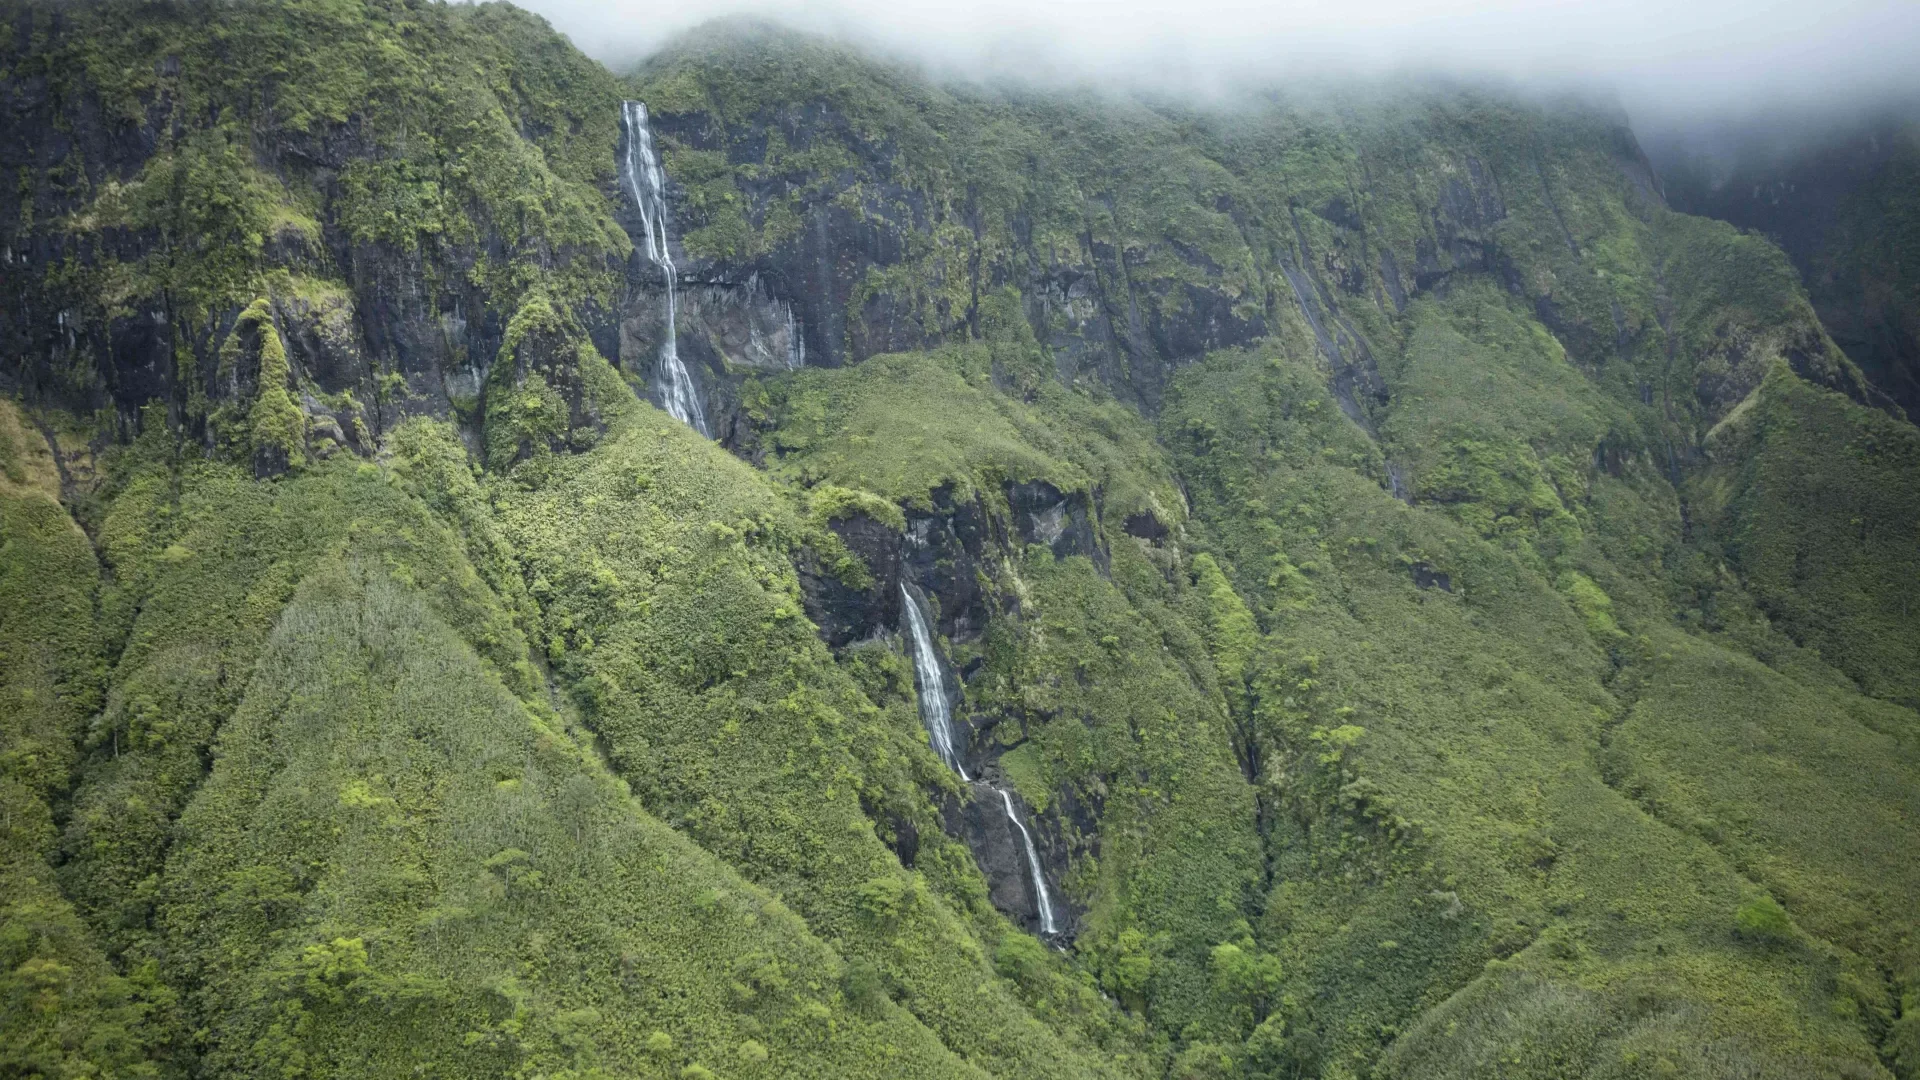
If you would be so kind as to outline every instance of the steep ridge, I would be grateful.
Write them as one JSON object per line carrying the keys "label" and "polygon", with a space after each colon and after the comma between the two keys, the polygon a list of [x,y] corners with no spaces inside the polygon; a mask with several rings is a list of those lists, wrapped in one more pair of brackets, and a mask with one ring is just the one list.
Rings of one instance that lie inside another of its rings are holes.
{"label": "steep ridge", "polygon": [[[351,1075],[1881,1076],[1920,1069],[1920,958],[1915,953],[1919,634],[1911,600],[1920,441],[1828,338],[1789,264],[1767,240],[1666,208],[1617,112],[1475,86],[1327,87],[1205,109],[1101,95],[943,87],[826,42],[743,23],[705,27],[619,81],[511,7],[312,3],[7,6],[8,282],[4,510],[7,874],[6,1060],[23,1071]],[[921,713],[934,683],[948,705],[945,751]],[[317,36],[342,42],[338,68],[312,61]]]}
{"label": "steep ridge", "polygon": [[[1306,322],[1362,416],[1381,405],[1376,363],[1407,300],[1475,271],[1490,274],[1529,304],[1583,366],[1652,382],[1665,357],[1655,241],[1633,223],[1660,208],[1650,175],[1619,112],[1574,97],[1534,105],[1496,88],[1470,85],[1344,86],[1257,95],[1213,111],[1090,93],[1049,95],[934,86],[913,71],[871,63],[845,47],[749,23],[720,23],[645,64],[632,82],[649,102],[669,173],[681,185],[690,273],[765,283],[801,308],[812,362],[826,367],[1026,322],[1060,379],[1097,382],[1152,411],[1176,364],[1275,332],[1296,314]],[[1854,367],[1789,307],[1743,309],[1731,282],[1723,282],[1706,331],[1724,339],[1681,352],[1687,388],[1676,423],[1704,410],[1708,426],[1758,381],[1763,352],[1794,353],[1806,375],[1864,400],[1870,393]],[[1759,243],[1740,271],[1766,280],[1778,256]],[[1732,230],[1695,244],[1731,257]]]}
{"label": "steep ridge", "polygon": [[[135,616],[101,715],[66,747],[84,750],[59,883],[87,901],[87,930],[41,887],[9,892],[9,947],[21,951],[8,975],[9,1062],[27,1071],[141,1070],[210,1074],[289,1069],[332,1075],[402,1074],[422,1065],[499,1076],[521,1069],[698,1074],[710,1066],[766,1068],[788,1075],[976,1075],[885,998],[851,999],[839,987],[846,965],[781,905],[642,811],[539,690],[517,631],[447,531],[383,469],[333,462],[271,486],[255,485],[230,466],[190,462],[170,469],[164,445],[149,439],[115,465],[162,481],[161,504],[122,493],[100,529]],[[428,425],[401,439],[423,463],[461,453],[449,432]],[[52,599],[46,561],[17,561],[11,528],[8,567],[41,571],[37,597]],[[8,650],[10,678],[51,643],[23,636],[24,651]],[[86,952],[88,939],[105,942],[128,975],[123,981]],[[71,521],[84,597],[97,564]],[[238,690],[209,685],[224,669],[247,672]],[[206,777],[178,775],[206,757],[215,763]],[[288,518],[286,533],[259,527],[271,517]],[[438,474],[434,495],[462,494]],[[234,512],[207,514],[210,497]]]}
{"label": "steep ridge", "polygon": [[1824,326],[1874,383],[1912,416],[1920,407],[1920,286],[1912,269],[1920,241],[1920,210],[1913,195],[1920,177],[1920,128],[1914,123],[1916,101],[1895,99],[1856,116],[1812,114],[1717,125],[1683,126],[1655,130],[1648,141],[1665,193],[1675,208],[1761,232],[1783,248],[1801,274]]}
{"label": "steep ridge", "polygon": [[[612,306],[630,246],[609,210],[620,97],[613,79],[530,17],[506,6],[471,9],[409,4],[334,4],[315,1],[281,6],[180,4],[140,11],[113,3],[8,5],[6,164],[43,178],[6,193],[10,257],[36,268],[72,263],[72,274],[11,273],[4,334],[24,380],[86,411],[111,405],[129,429],[143,403],[157,400],[205,446],[251,449],[268,473],[283,459],[347,448],[365,451],[407,414],[456,415],[483,427],[490,377],[517,310],[549,299],[573,319],[586,301]],[[284,371],[228,332],[237,314],[260,299],[287,343]],[[523,440],[537,435],[564,441],[571,417],[501,417]],[[518,379],[554,361],[530,356],[500,374]]]}
{"label": "steep ridge", "polygon": [[849,1009],[831,979],[840,963],[777,899],[745,883],[643,811],[570,740],[486,674],[477,657],[415,597],[369,568],[317,568],[280,616],[243,700],[221,731],[215,768],[180,820],[160,913],[190,1014],[222,1018],[200,1047],[200,1067],[214,1074],[290,1068],[346,1075],[395,1074],[425,1065],[477,1076],[528,1070],[621,1073],[765,1070],[781,1075],[975,1075],[897,1008]]}
{"label": "steep ridge", "polygon": [[[762,475],[658,410],[632,408],[592,453],[522,463],[494,494],[493,514],[541,609],[547,656],[621,774],[648,808],[785,900],[820,935],[867,965],[881,995],[892,994],[961,1055],[1000,1075],[1072,1076],[1096,1069],[1026,1011],[989,965],[987,946],[1010,929],[983,909],[981,879],[964,849],[943,836],[927,797],[958,780],[930,751],[913,708],[904,657],[887,657],[908,693],[900,708],[881,710],[833,658],[804,615],[791,552],[808,543],[834,554],[835,539]],[[918,836],[910,870],[882,840],[881,830]],[[1095,1030],[1114,1023],[1096,997],[1073,1003]]]}

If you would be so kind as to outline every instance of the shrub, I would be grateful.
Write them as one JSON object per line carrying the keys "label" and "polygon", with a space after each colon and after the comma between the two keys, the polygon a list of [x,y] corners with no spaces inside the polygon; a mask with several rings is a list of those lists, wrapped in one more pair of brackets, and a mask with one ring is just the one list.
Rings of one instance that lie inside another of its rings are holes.
{"label": "shrub", "polygon": [[1735,930],[1738,935],[1749,940],[1770,944],[1785,943],[1793,938],[1793,925],[1785,909],[1770,895],[1762,893],[1751,897],[1737,908],[1734,915]]}
{"label": "shrub", "polygon": [[1036,939],[1021,933],[1008,933],[1003,935],[994,952],[995,967],[999,974],[1029,989],[1037,989],[1045,979],[1047,958],[1045,946]]}
{"label": "shrub", "polygon": [[907,889],[906,882],[896,877],[881,877],[868,880],[857,887],[860,906],[871,915],[880,918],[893,918],[900,914]]}
{"label": "shrub", "polygon": [[884,975],[878,967],[864,958],[854,958],[848,962],[842,976],[841,983],[843,994],[856,1010],[870,1015],[878,1010],[888,997]]}

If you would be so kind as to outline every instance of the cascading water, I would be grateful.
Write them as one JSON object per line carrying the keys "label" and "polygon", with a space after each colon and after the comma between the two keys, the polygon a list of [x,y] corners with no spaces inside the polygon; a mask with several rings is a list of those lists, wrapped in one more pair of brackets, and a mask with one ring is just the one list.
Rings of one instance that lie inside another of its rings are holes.
{"label": "cascading water", "polygon": [[933,643],[929,623],[919,603],[903,583],[900,587],[913,647],[914,662],[919,686],[918,701],[922,720],[928,731],[930,744],[936,753],[965,780],[970,780],[954,744],[949,701],[944,684],[944,677]]}
{"label": "cascading water", "polygon": [[1057,920],[1040,861],[1029,831],[1021,821],[1008,792],[984,781],[974,781],[967,775],[954,742],[949,698],[944,683],[944,675],[933,642],[930,622],[922,605],[904,584],[900,586],[918,685],[918,702],[922,720],[928,731],[930,745],[946,764],[957,772],[963,780],[985,787],[998,795],[1009,823],[1018,837],[1027,865],[1043,934],[1050,936],[1059,933]]}
{"label": "cascading water", "polygon": [[652,143],[646,108],[642,102],[630,100],[622,102],[622,123],[627,149],[622,163],[624,180],[641,218],[643,233],[641,246],[649,261],[663,272],[667,285],[667,315],[665,333],[659,352],[660,367],[659,390],[665,410],[706,437],[712,438],[694,383],[677,350],[677,313],[676,274],[667,243],[663,178]]}
{"label": "cascading water", "polygon": [[1042,933],[1051,935],[1058,932],[1052,904],[1038,857],[1028,831],[1017,815],[1009,794],[1005,791],[995,788],[1001,797],[1008,820],[1019,833],[1033,883],[1042,927]]}

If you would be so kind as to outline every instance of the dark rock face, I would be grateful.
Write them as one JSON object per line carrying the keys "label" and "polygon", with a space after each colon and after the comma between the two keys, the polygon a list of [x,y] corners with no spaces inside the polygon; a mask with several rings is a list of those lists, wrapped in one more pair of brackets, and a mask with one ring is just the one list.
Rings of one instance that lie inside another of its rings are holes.
{"label": "dark rock face", "polygon": [[908,511],[905,536],[862,514],[834,521],[829,526],[867,567],[873,579],[865,588],[853,588],[834,576],[814,554],[803,552],[798,563],[807,610],[827,644],[838,647],[877,635],[898,632],[902,625],[899,590],[903,582],[927,597],[936,632],[955,642],[973,641],[1008,598],[997,597],[989,584],[991,564],[1021,545],[1043,544],[1057,557],[1086,556],[1104,569],[1108,555],[1097,539],[1092,502],[1084,492],[1064,493],[1045,481],[1009,483],[1005,490],[1010,520],[1000,520],[977,501],[957,502],[951,485],[934,492],[935,512]]}
{"label": "dark rock face", "polygon": [[[1507,217],[1507,210],[1496,179],[1483,162],[1472,154],[1464,157],[1464,175],[1450,176],[1442,183],[1438,203],[1431,211],[1432,228],[1437,248],[1449,254],[1453,269],[1493,270],[1493,256],[1496,249],[1491,233],[1494,226]],[[1429,260],[1427,273],[1435,273],[1439,268]]]}
{"label": "dark rock face", "polygon": [[796,369],[806,364],[804,332],[791,307],[776,297],[758,277],[750,275],[744,282],[702,282],[683,285],[679,297],[679,332],[683,359],[718,371],[772,373]]}
{"label": "dark rock face", "polygon": [[[262,258],[300,273],[333,276],[345,287],[273,292],[275,322],[284,338],[296,382],[332,394],[350,393],[365,409],[352,417],[308,409],[319,436],[359,451],[408,414],[451,415],[456,402],[477,398],[504,332],[504,321],[472,273],[489,243],[425,254],[374,243],[356,243],[325,219],[317,244],[286,233],[270,238]],[[12,382],[53,394],[60,405],[83,410],[109,405],[128,417],[152,400],[180,406],[195,388],[182,374],[196,370],[205,381],[197,388],[217,403],[233,389],[217,382],[219,347],[244,300],[215,314],[211,326],[195,327],[166,295],[142,296],[113,318],[97,318],[83,287],[44,272],[70,258],[87,267],[108,259],[131,265],[164,250],[166,239],[145,231],[110,228],[92,240],[56,239],[40,232],[26,245],[9,245],[9,299],[0,312],[0,337],[23,363],[9,372]],[[70,160],[84,161],[94,185],[137,176],[168,122],[155,117],[145,126],[109,121],[85,106],[68,105],[58,126],[49,112],[7,110],[0,134],[8,167],[48,168]],[[267,168],[308,181],[331,199],[341,174],[366,147],[350,122],[311,137],[270,139],[253,153]],[[75,212],[80,204],[59,199],[50,184],[30,193],[32,216]],[[0,200],[12,220],[20,220],[21,198],[12,190]],[[174,350],[182,338],[195,363],[184,369]],[[381,383],[381,373],[397,374],[399,383]]]}
{"label": "dark rock face", "polygon": [[[1039,902],[1033,883],[1031,871],[1018,831],[1008,817],[999,791],[983,781],[970,784],[966,803],[950,802],[944,807],[944,830],[968,843],[988,884],[990,903],[1030,932],[1040,932],[1042,925]],[[1071,934],[1072,914],[1058,886],[1059,865],[1051,858],[1041,819],[1015,796],[1013,802],[1017,813],[1021,813],[1042,865],[1060,934]]]}
{"label": "dark rock face", "polygon": [[893,529],[863,514],[831,522],[829,527],[867,567],[873,580],[865,590],[851,587],[827,570],[813,552],[803,552],[797,562],[806,609],[826,643],[836,648],[861,640],[894,632],[902,625],[899,592],[902,564],[902,539]]}
{"label": "dark rock face", "polygon": [[[220,57],[204,14],[179,6],[143,9],[131,22],[151,21],[145,34],[93,11],[15,10],[0,43],[8,74],[0,91],[0,164],[19,181],[1,189],[0,382],[77,412],[114,409],[124,430],[147,404],[165,404],[167,420],[214,452],[235,435],[214,430],[222,411],[243,413],[256,383],[222,370],[222,355],[241,311],[262,298],[271,302],[271,326],[285,341],[288,392],[304,417],[307,455],[365,451],[407,415],[457,418],[475,438],[493,365],[517,308],[547,293],[577,336],[602,282],[617,281],[620,242],[589,220],[600,171],[562,142],[591,134],[617,106],[613,77],[583,57],[551,54],[554,65],[511,90],[426,77],[406,124],[394,123],[391,100],[368,101],[332,118],[300,115],[303,91],[275,84],[292,68],[275,50],[311,48],[286,34],[263,34],[245,58]],[[486,37],[503,51],[540,47],[514,21],[425,8],[407,45],[422,63]],[[101,81],[70,57],[98,48],[127,48],[125,82]],[[540,176],[518,175],[520,210],[509,212],[499,199],[502,159],[533,163]],[[221,12],[237,37],[285,16],[266,7]],[[458,131],[448,129],[444,97],[466,92]],[[370,95],[379,77],[356,66],[346,88],[363,76]],[[494,126],[466,122],[497,103]],[[166,42],[181,52],[143,57]],[[29,74],[47,64],[64,75]]]}
{"label": "dark rock face", "polygon": [[1379,270],[1387,294],[1391,299],[1395,313],[1404,312],[1408,302],[1408,295],[1397,260],[1390,248],[1382,247],[1379,254]]}
{"label": "dark rock face", "polygon": [[[1891,398],[1836,355],[1823,338],[1818,327],[1809,322],[1797,325],[1779,342],[1782,354],[1795,374],[1809,382],[1848,396],[1858,404],[1899,413]],[[1766,360],[1738,338],[1723,333],[1714,350],[1718,363],[1700,365],[1692,388],[1702,415],[1718,419],[1728,413],[1758,387],[1766,373]]]}
{"label": "dark rock face", "polygon": [[[1006,784],[998,776],[997,747],[989,746],[990,759],[984,760],[975,752],[973,736],[979,727],[990,727],[998,718],[970,716],[964,708],[964,679],[957,678],[936,644],[937,658],[952,705],[952,732],[964,774],[973,778],[963,799],[942,798],[942,830],[967,844],[988,884],[990,903],[1032,932],[1041,932],[1046,926],[1020,830],[1009,817],[1008,804],[1000,795]],[[1050,841],[1049,830],[1015,797],[1012,812],[1021,814],[1047,883],[1056,923],[1055,932],[1067,932],[1071,914],[1056,885],[1066,866],[1064,846]],[[925,530],[917,544],[911,533],[905,551],[960,553],[966,559],[964,532],[971,533],[972,514],[920,518]],[[905,585],[919,603],[944,611],[939,599],[909,580]],[[909,858],[902,846],[910,843],[917,853],[918,834],[908,838],[896,829],[895,845],[905,861]],[[936,625],[943,622],[963,630],[970,626],[966,616],[946,620],[934,611]],[[1064,517],[1066,499],[1047,503]],[[948,578],[949,595],[960,595]],[[899,567],[912,572],[911,559]],[[897,596],[900,590],[897,585],[888,591]]]}
{"label": "dark rock face", "polygon": [[904,867],[911,869],[915,866],[919,845],[919,833],[912,821],[902,816],[894,815],[888,820],[893,836],[890,846],[895,852]]}
{"label": "dark rock face", "polygon": [[[771,281],[752,269],[692,260],[676,235],[672,201],[686,192],[668,183],[668,243],[678,269],[693,261],[695,267],[676,274],[674,333],[679,357],[692,379],[716,439],[729,446],[740,446],[737,387],[744,376],[780,373],[806,366],[809,358],[806,325],[791,301],[775,293]],[[669,300],[662,271],[636,252],[626,266],[626,290],[617,308],[594,336],[602,352],[647,389],[655,405],[663,405],[663,377],[659,370],[662,345],[666,337]],[[637,235],[642,226],[639,216],[623,193],[616,218]]]}
{"label": "dark rock face", "polygon": [[[994,592],[992,566],[1019,544],[1044,544],[1058,557],[1085,556],[1104,567],[1107,555],[1096,539],[1095,507],[1085,492],[1062,492],[1044,480],[1006,485],[1007,517],[988,512],[979,501],[958,502],[951,487],[934,492],[935,513],[910,513],[904,538],[862,517],[835,524],[835,530],[873,571],[874,584],[860,592],[802,568],[802,579],[811,613],[829,644],[839,645],[868,634],[905,630],[899,597],[902,584],[926,604],[937,634],[948,642],[972,642],[985,628],[988,619],[1011,611],[1012,599]],[[940,657],[953,709],[953,732],[967,774],[976,778],[967,801],[944,801],[942,829],[969,846],[988,882],[990,902],[1031,931],[1040,932],[1042,921],[1024,848],[1000,798],[999,744],[985,734],[1006,718],[967,710],[964,672],[953,671],[943,653]],[[1076,803],[1072,792],[1060,792],[1058,809],[1040,816],[1015,798],[1047,880],[1059,933],[1071,935],[1074,916],[1058,885],[1073,854],[1097,854],[1097,812]],[[1062,825],[1080,838],[1070,843]]]}
{"label": "dark rock face", "polygon": [[1082,555],[1104,564],[1105,553],[1099,548],[1090,518],[1088,500],[1084,493],[1063,494],[1052,485],[1042,481],[1025,483],[1009,483],[1007,491],[1014,526],[1022,543],[1046,545],[1056,557]]}
{"label": "dark rock face", "polygon": [[1438,589],[1451,593],[1452,589],[1449,575],[1435,570],[1430,564],[1424,561],[1415,561],[1409,568],[1414,583],[1421,589]]}
{"label": "dark rock face", "polygon": [[[925,330],[890,318],[884,293],[857,300],[856,291],[869,270],[899,263],[910,233],[926,224],[925,216],[903,216],[898,208],[918,201],[918,193],[898,183],[883,184],[860,213],[829,199],[811,200],[800,215],[801,223],[792,240],[775,250],[749,260],[688,258],[680,264],[688,278],[718,283],[755,281],[793,305],[805,353],[816,366],[836,367],[877,353],[915,347],[931,338]],[[737,155],[767,152],[764,132],[729,132],[705,114],[655,115],[655,133],[697,151],[728,150]],[[818,130],[844,127],[848,121],[820,104],[810,102],[779,126],[780,135],[797,147],[810,146]],[[775,181],[744,194],[764,207],[785,193]],[[880,175],[887,173],[886,162],[877,156],[860,164]]]}
{"label": "dark rock face", "polygon": [[1283,260],[1280,269],[1298,308],[1331,370],[1330,385],[1343,412],[1364,430],[1374,434],[1372,410],[1386,403],[1388,394],[1365,339],[1337,310],[1331,298],[1320,293],[1312,278],[1288,260]]}
{"label": "dark rock face", "polygon": [[935,601],[937,631],[955,641],[972,641],[984,630],[989,619],[1014,602],[1013,598],[993,596],[987,583],[994,577],[990,564],[1024,544],[1044,544],[1058,557],[1086,556],[1104,569],[1108,557],[1094,529],[1095,510],[1085,492],[1064,493],[1045,481],[1009,483],[1005,490],[1011,521],[992,515],[978,502],[956,502],[951,485],[933,492],[934,513],[908,511],[908,529],[902,545],[899,574]]}
{"label": "dark rock face", "polygon": [[[990,266],[973,254],[965,267],[925,268],[914,262],[936,228],[958,225],[978,237],[984,226],[977,207],[933,208],[926,193],[904,180],[894,146],[844,137],[855,125],[831,106],[811,101],[757,121],[757,127],[731,130],[703,112],[656,116],[655,132],[693,150],[723,153],[735,164],[753,163],[766,152],[765,128],[773,128],[794,149],[837,138],[856,147],[855,168],[825,184],[810,184],[797,212],[799,223],[781,243],[748,258],[691,258],[681,266],[686,277],[718,283],[755,283],[793,312],[797,339],[808,365],[838,367],[881,353],[912,350],[981,329],[983,296],[1010,285],[1020,298],[1021,314],[1066,379],[1084,371],[1152,411],[1176,365],[1207,351],[1255,340],[1267,333],[1266,315],[1220,284],[1187,283],[1144,304],[1136,254],[1085,232],[1073,257],[1062,259],[1016,217],[1010,223],[1018,249]],[[910,269],[936,277],[963,275],[966,301],[955,301],[950,289],[929,302],[902,286],[880,284],[889,270]],[[749,216],[757,220],[791,199],[791,180],[740,181]],[[1175,255],[1201,270],[1200,281],[1220,270],[1203,252],[1179,249]]]}
{"label": "dark rock face", "polygon": [[1127,517],[1122,525],[1124,530],[1128,535],[1158,543],[1171,534],[1166,526],[1150,513],[1137,513]]}
{"label": "dark rock face", "polygon": [[976,502],[956,503],[950,484],[933,492],[934,514],[909,512],[901,560],[901,575],[924,591],[934,603],[933,620],[938,633],[954,641],[972,641],[980,635],[992,614],[989,595],[983,582],[985,561],[993,530],[985,510]]}
{"label": "dark rock face", "polygon": [[[485,290],[460,285],[444,292],[425,288],[427,276],[465,281],[472,267],[465,257],[457,259],[461,268],[436,266],[417,252],[400,253],[381,244],[341,245],[364,364],[351,372],[355,384],[379,403],[373,424],[377,435],[409,415],[423,414],[444,418],[479,401],[504,334],[506,320]],[[392,372],[404,380],[397,390],[376,394],[375,387],[381,372]]]}

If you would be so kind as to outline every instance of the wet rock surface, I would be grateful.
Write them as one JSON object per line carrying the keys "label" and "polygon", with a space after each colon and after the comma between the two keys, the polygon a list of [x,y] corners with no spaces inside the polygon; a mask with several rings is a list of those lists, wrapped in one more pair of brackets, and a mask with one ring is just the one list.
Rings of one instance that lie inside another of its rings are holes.
{"label": "wet rock surface", "polygon": [[865,565],[872,580],[864,589],[850,586],[828,568],[814,551],[803,551],[796,562],[808,614],[827,643],[836,648],[858,641],[893,633],[901,623],[899,592],[902,562],[901,536],[894,529],[863,514],[833,521],[828,526]]}
{"label": "wet rock surface", "polygon": [[[946,803],[943,824],[946,832],[966,841],[988,883],[990,903],[1030,932],[1043,932],[1042,910],[1019,831],[1006,813],[1000,790],[984,782],[969,784],[967,801]],[[1054,934],[1071,934],[1071,919],[1056,883],[1059,870],[1051,864],[1036,815],[1016,798],[1014,804],[1035,844],[1048,879],[1049,901],[1055,921]]]}
{"label": "wet rock surface", "polygon": [[1105,554],[1100,547],[1094,530],[1088,497],[1083,492],[1063,493],[1045,481],[1007,484],[1007,497],[1015,528],[1022,543],[1044,545],[1058,558],[1078,555],[1094,559],[1097,564],[1104,562]]}

